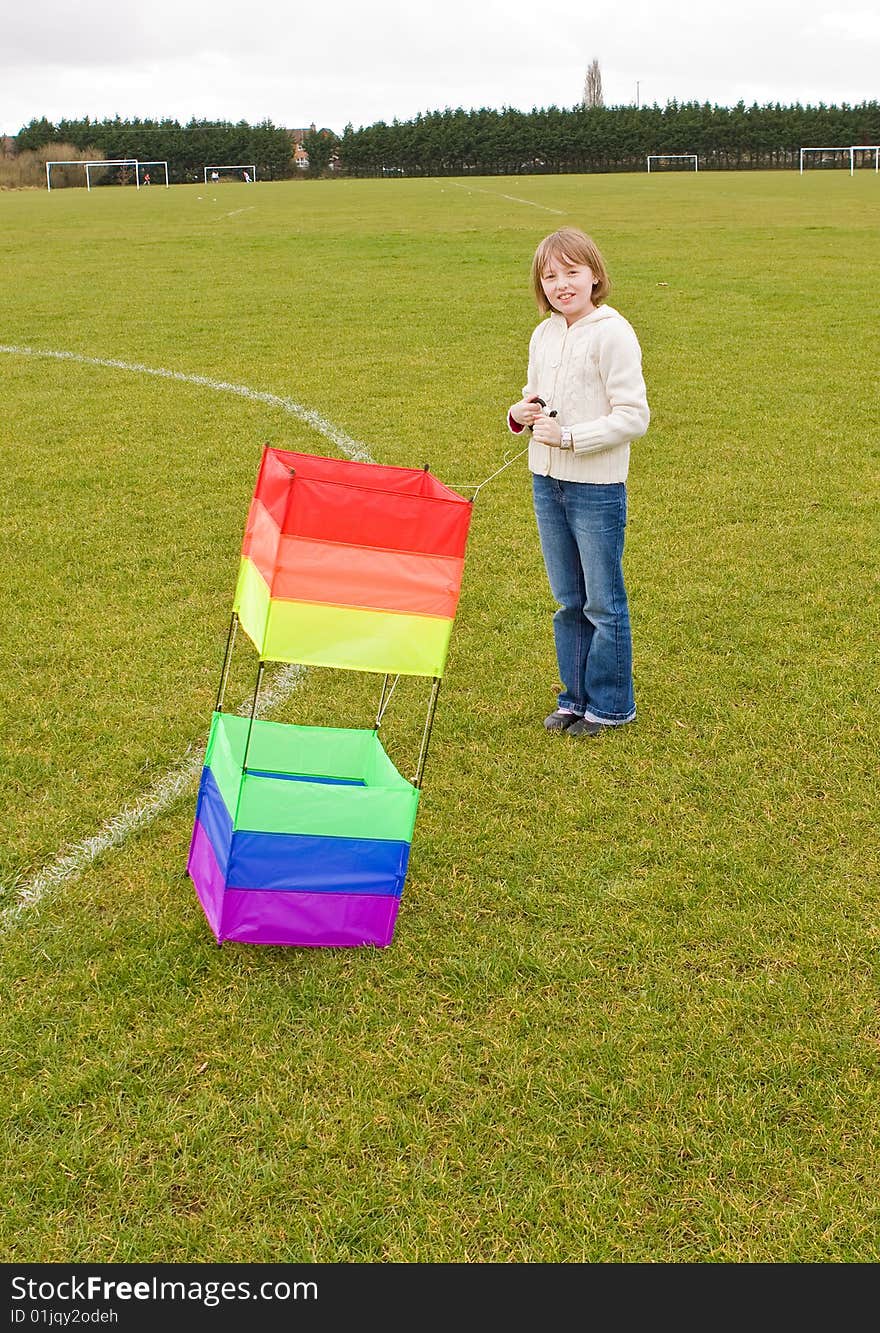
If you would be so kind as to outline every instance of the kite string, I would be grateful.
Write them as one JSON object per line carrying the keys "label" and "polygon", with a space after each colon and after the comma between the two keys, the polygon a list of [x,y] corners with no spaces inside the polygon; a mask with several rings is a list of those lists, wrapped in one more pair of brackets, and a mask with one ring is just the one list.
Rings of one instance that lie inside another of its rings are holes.
{"label": "kite string", "polygon": [[[507,459],[503,465],[477,485],[471,498],[472,503],[475,499],[480,489],[528,452],[528,445],[513,457]],[[464,483],[455,488],[457,489],[470,489],[472,484]]]}

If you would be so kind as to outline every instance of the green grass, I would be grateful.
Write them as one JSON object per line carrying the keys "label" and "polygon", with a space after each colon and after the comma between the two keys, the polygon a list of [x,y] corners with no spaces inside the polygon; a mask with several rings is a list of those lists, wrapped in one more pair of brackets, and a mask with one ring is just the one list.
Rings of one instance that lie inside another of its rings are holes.
{"label": "green grass", "polygon": [[[422,465],[463,490],[495,471],[512,445],[503,416],[524,381],[527,338],[536,318],[526,287],[535,242],[563,221],[591,230],[610,263],[616,304],[640,333],[654,421],[632,453],[627,569],[634,624],[638,723],[581,745],[541,732],[557,687],[547,594],[522,460],[480,492],[395,941],[386,951],[216,947],[184,871],[195,802],[195,781],[158,818],[20,911],[17,896],[204,743],[219,677],[245,515],[263,442],[332,455],[334,446],[281,407],[201,385],[73,360],[0,352],[4,392],[0,705],[3,726],[0,974],[6,1005],[2,1114],[6,1192],[0,1254],[13,1261],[860,1262],[877,1260],[880,1103],[877,1004],[878,469],[876,320],[880,200],[874,172],[350,182],[0,195],[4,280],[0,344],[207,376],[312,407],[384,463]],[[274,716],[293,721],[359,720],[378,697],[373,680],[313,670]],[[419,685],[407,681],[385,719],[388,747],[405,772],[418,745]],[[255,655],[239,647],[228,691],[237,705],[252,688]]]}

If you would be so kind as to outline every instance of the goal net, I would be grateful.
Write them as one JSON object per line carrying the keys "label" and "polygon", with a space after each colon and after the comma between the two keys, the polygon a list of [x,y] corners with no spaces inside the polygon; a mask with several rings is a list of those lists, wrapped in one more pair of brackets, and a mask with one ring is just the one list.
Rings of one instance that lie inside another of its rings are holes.
{"label": "goal net", "polygon": [[164,186],[169,187],[168,162],[161,161],[139,161],[136,165],[136,176],[138,185],[147,184],[152,184],[154,180],[158,183],[160,175],[164,172]]}
{"label": "goal net", "polygon": [[802,174],[806,165],[816,168],[833,169],[848,166],[852,175],[853,171],[854,149],[850,146],[809,146],[800,148],[800,174]]}
{"label": "goal net", "polygon": [[[137,169],[139,164],[137,159],[103,159],[94,161],[72,160],[51,160],[46,162],[47,189],[52,190],[52,168],[56,168],[55,181],[64,185],[75,184],[79,176],[79,172],[72,173],[64,168],[84,168],[86,188],[90,191],[93,183],[107,183],[107,173],[112,174],[117,184],[134,184],[139,187],[140,182]],[[59,177],[58,168],[62,169]]]}
{"label": "goal net", "polygon": [[214,183],[224,179],[236,179],[250,183],[256,180],[256,169],[254,164],[228,164],[224,165],[204,165],[204,184],[208,184],[209,180]]}
{"label": "goal net", "polygon": [[675,166],[664,168],[670,170],[698,170],[698,154],[677,154],[671,153],[669,154],[653,154],[647,156],[647,169],[649,173],[658,169],[654,164],[659,163],[674,163]]}
{"label": "goal net", "polygon": [[851,150],[853,166],[858,167],[870,166],[873,158],[873,167],[875,172],[880,171],[880,145],[852,145]]}

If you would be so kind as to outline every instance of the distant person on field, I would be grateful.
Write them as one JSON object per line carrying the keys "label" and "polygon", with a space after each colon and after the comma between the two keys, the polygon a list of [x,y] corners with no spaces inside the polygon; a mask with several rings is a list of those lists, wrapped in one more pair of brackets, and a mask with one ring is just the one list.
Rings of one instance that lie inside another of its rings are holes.
{"label": "distant person on field", "polygon": [[149,172],[145,172],[143,179],[143,185],[149,186],[151,182],[150,180],[150,176]]}
{"label": "distant person on field", "polygon": [[245,183],[250,183],[251,178],[248,172],[244,170],[243,174],[243,178]]}
{"label": "distant person on field", "polygon": [[219,182],[219,174],[216,170],[212,172],[211,178],[212,182]]}
{"label": "distant person on field", "polygon": [[508,426],[515,434],[531,428],[528,458],[538,530],[551,592],[559,606],[553,618],[560,685],[556,710],[543,721],[546,729],[574,737],[592,736],[635,719],[630,620],[622,564],[627,508],[626,484],[631,443],[645,434],[650,418],[638,339],[629,322],[605,302],[610,286],[605,263],[594,242],[579,229],[565,227],[544,238],[534,252],[530,281],[541,314],[550,315],[535,328],[529,344],[528,375],[522,398],[508,409]]}

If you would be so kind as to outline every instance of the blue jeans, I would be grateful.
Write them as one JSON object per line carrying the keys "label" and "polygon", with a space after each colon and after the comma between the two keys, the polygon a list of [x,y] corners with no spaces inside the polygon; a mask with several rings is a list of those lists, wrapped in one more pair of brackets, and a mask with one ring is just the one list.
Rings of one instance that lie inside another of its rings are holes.
{"label": "blue jeans", "polygon": [[559,606],[553,624],[560,679],[564,687],[558,698],[558,707],[609,725],[630,722],[636,714],[632,674],[632,649],[630,619],[622,568],[627,506],[626,484],[594,484],[558,480],[547,476],[533,475],[533,498],[541,545],[551,591]]}

